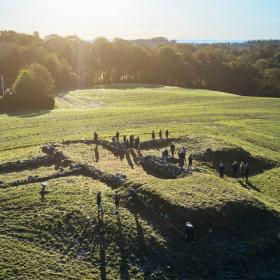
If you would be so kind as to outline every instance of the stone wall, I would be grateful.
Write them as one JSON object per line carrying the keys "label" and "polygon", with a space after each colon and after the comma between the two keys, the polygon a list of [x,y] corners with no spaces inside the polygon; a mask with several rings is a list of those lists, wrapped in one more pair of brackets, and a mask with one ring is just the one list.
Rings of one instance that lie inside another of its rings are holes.
{"label": "stone wall", "polygon": [[141,163],[142,166],[145,171],[155,176],[170,179],[174,179],[181,175],[187,174],[187,170],[176,165],[168,162],[163,161],[163,160],[158,157],[154,156],[146,156],[142,158]]}
{"label": "stone wall", "polygon": [[93,166],[85,165],[81,165],[82,167],[82,174],[85,176],[90,177],[96,180],[98,180],[106,184],[111,187],[118,187],[125,183],[126,181],[126,176],[121,174],[110,174],[102,171],[98,169]]}
{"label": "stone wall", "polygon": [[33,158],[29,160],[20,160],[13,162],[8,162],[0,165],[0,172],[4,172],[6,173],[11,172],[15,172],[24,170],[29,169],[33,169],[37,168],[41,166],[50,166],[54,164],[58,161],[59,161],[63,160],[64,156],[62,155],[58,155],[57,157],[53,156],[41,156]]}

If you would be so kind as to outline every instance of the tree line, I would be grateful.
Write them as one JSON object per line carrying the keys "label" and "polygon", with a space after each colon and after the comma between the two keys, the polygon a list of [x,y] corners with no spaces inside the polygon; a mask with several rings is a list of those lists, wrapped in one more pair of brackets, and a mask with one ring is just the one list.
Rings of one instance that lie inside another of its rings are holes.
{"label": "tree line", "polygon": [[280,40],[254,41],[245,43],[201,45],[189,44],[177,44],[162,38],[156,38],[146,44],[144,40],[129,41],[117,38],[111,41],[101,37],[97,38],[91,42],[83,40],[76,36],[69,36],[63,37],[55,34],[42,38],[35,32],[31,35],[19,33],[12,31],[0,31],[0,73],[4,78],[6,88],[15,89],[15,82],[24,69],[27,70],[31,64],[45,68],[53,81],[53,88],[55,92],[79,88],[89,88],[97,84],[120,83],[146,83],[218,90],[243,95],[280,97]]}

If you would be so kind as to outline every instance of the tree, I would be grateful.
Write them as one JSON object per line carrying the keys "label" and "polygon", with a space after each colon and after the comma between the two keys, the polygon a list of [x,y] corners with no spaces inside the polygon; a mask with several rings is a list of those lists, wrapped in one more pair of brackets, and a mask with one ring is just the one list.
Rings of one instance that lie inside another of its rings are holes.
{"label": "tree", "polygon": [[268,96],[280,97],[280,69],[278,68],[272,68],[270,69],[266,69],[263,74],[263,81],[264,93],[265,91]]}
{"label": "tree", "polygon": [[13,88],[16,94],[27,96],[49,96],[53,95],[54,91],[54,81],[50,73],[47,68],[41,65],[35,63],[21,70],[20,71],[16,80],[13,85]]}

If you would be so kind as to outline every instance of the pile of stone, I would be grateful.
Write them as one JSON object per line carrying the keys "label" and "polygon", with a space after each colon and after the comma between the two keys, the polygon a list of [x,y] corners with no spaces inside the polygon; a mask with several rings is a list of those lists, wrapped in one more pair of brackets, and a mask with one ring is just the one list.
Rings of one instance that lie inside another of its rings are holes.
{"label": "pile of stone", "polygon": [[60,171],[46,176],[29,176],[28,178],[19,180],[16,180],[1,186],[2,188],[5,187],[12,187],[34,183],[44,182],[53,179],[58,179],[56,178],[66,177],[70,176],[79,175],[82,173],[81,168],[74,168],[66,171],[67,170],[60,169]]}
{"label": "pile of stone", "polygon": [[[20,160],[13,162],[8,162],[0,165],[0,172],[7,172],[5,173],[12,172],[21,171],[23,170],[37,168],[41,166],[49,166],[55,164],[55,163],[57,160],[57,158],[56,157],[44,156],[40,156],[27,160]],[[61,155],[58,156],[61,157]]]}
{"label": "pile of stone", "polygon": [[187,173],[187,170],[167,161],[164,161],[158,157],[149,155],[142,158],[141,163],[142,166],[145,171],[155,176],[168,179],[173,179],[177,178],[177,177]]}
{"label": "pile of stone", "polygon": [[113,154],[123,156],[125,155],[126,150],[121,142],[117,143],[110,142],[106,140],[99,140],[98,139],[97,144],[99,144],[104,148],[112,152]]}
{"label": "pile of stone", "polygon": [[145,150],[152,149],[160,149],[168,146],[173,142],[175,142],[179,140],[176,138],[169,138],[165,139],[161,138],[163,139],[153,139],[146,141],[141,142],[140,147]]}
{"label": "pile of stone", "polygon": [[82,174],[85,176],[87,176],[100,181],[107,184],[109,186],[115,188],[113,187],[118,187],[122,185],[126,182],[126,176],[121,174],[109,174],[98,169],[93,166],[85,165],[81,165],[82,167]]}
{"label": "pile of stone", "polygon": [[94,144],[97,142],[93,140],[87,140],[83,139],[81,140],[63,140],[62,144],[66,145],[75,144],[88,144],[86,145]]}
{"label": "pile of stone", "polygon": [[47,154],[50,157],[56,160],[57,161],[61,161],[65,159],[66,159],[66,157],[63,153],[63,152],[58,150],[54,145],[43,145],[41,149],[43,153]]}

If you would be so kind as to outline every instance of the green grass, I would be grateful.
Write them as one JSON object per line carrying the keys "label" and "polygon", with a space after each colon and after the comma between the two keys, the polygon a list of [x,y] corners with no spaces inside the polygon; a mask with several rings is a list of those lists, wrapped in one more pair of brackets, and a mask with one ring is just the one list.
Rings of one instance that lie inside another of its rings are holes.
{"label": "green grass", "polygon": [[[201,170],[192,175],[175,180],[165,180],[149,175],[132,160],[133,168],[125,157],[123,161],[99,146],[100,162],[95,161],[93,146],[81,144],[59,146],[73,160],[90,164],[110,173],[121,173],[127,175],[129,184],[134,184],[144,199],[148,199],[155,212],[163,212],[171,218],[165,223],[156,213],[147,211],[142,206],[131,210],[122,200],[121,225],[114,214],[113,190],[101,183],[79,176],[50,181],[45,202],[40,201],[39,184],[4,189],[0,189],[0,279],[128,279],[143,279],[146,272],[151,279],[169,279],[181,269],[190,279],[207,279],[226,278],[225,271],[231,271],[237,278],[244,277],[243,269],[252,271],[247,275],[269,275],[275,278],[274,262],[279,263],[279,253],[276,249],[278,240],[280,204],[279,191],[280,182],[279,167],[264,172],[250,178],[250,183],[227,177],[223,180],[219,179],[215,171],[202,162],[195,161],[193,165]],[[97,130],[101,137],[110,139],[117,129],[123,134],[139,134],[142,139],[150,139],[151,130],[169,129],[172,136],[181,136],[184,140],[178,146],[186,145],[189,152],[196,153],[210,148],[215,149],[237,145],[257,156],[280,162],[280,99],[244,97],[218,92],[167,87],[150,87],[138,85],[115,86],[70,92],[58,96],[55,110],[46,112],[0,115],[0,163],[29,158],[41,154],[39,145],[70,139],[92,138],[93,131]],[[195,224],[199,241],[191,251],[180,238],[172,243],[177,234],[167,227],[170,221],[182,232],[186,218]],[[103,193],[105,211],[103,240],[94,247],[92,235],[97,216],[95,201],[96,194],[100,189]],[[0,180],[7,181],[24,178],[30,175],[43,175],[55,172],[53,166],[19,172],[0,174]],[[232,257],[241,261],[235,266],[241,271],[237,272],[230,265]],[[255,264],[255,257],[262,252],[262,264]],[[149,150],[142,153],[160,155],[161,150]],[[247,249],[245,253],[238,248],[245,245]],[[87,236],[79,243],[84,230]],[[127,193],[126,188],[120,188],[123,195]],[[211,235],[207,232],[210,227],[215,232]],[[258,225],[263,224],[264,230]]]}

